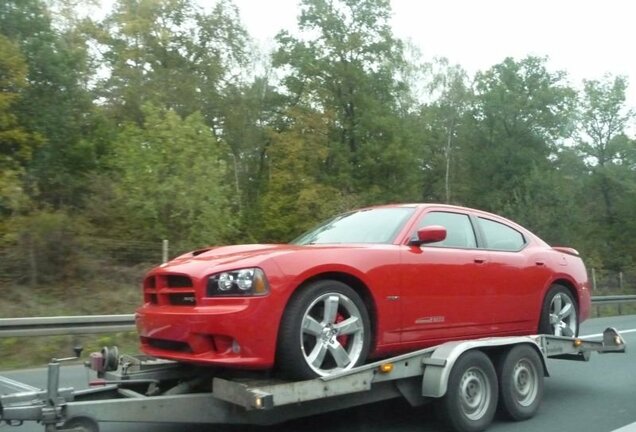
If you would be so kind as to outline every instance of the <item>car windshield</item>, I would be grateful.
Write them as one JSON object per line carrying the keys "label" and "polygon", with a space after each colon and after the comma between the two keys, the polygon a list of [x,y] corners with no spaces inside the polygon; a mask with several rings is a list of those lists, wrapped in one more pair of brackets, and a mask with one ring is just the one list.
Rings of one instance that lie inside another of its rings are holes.
{"label": "car windshield", "polygon": [[351,243],[391,243],[404,224],[414,211],[413,207],[396,207],[392,208],[380,208],[360,210],[339,215],[321,224],[297,238],[290,243],[299,245],[318,244]]}

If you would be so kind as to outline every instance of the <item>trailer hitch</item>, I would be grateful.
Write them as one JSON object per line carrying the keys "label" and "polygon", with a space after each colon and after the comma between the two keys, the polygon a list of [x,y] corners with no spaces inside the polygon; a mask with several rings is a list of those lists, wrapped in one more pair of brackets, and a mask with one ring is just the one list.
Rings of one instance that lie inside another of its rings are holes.
{"label": "trailer hitch", "polygon": [[79,427],[69,427],[68,422],[58,428],[58,424],[64,421],[63,408],[66,403],[74,400],[74,388],[59,388],[60,374],[60,367],[63,362],[78,360],[84,348],[78,346],[74,348],[74,356],[62,358],[54,358],[48,363],[47,372],[47,384],[46,389],[41,389],[0,376],[0,383],[9,388],[16,390],[15,393],[0,396],[0,419],[9,426],[21,426],[25,420],[36,420],[42,423],[46,432],[69,431],[86,432],[98,429],[91,429],[90,419],[85,419]]}

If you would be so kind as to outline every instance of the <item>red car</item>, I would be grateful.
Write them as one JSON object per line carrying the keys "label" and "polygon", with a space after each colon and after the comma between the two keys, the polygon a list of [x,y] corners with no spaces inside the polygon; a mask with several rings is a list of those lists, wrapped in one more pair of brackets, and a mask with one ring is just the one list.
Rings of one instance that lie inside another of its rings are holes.
{"label": "red car", "polygon": [[245,245],[214,247],[187,253],[150,271],[143,282],[144,304],[137,310],[136,319],[143,351],[149,355],[186,362],[234,368],[274,369],[297,380],[322,376],[352,368],[371,358],[379,358],[458,339],[543,333],[576,336],[579,324],[590,315],[590,294],[585,266],[574,249],[550,246],[519,225],[496,215],[472,209],[436,204],[407,204],[365,208],[336,216],[286,245]]}

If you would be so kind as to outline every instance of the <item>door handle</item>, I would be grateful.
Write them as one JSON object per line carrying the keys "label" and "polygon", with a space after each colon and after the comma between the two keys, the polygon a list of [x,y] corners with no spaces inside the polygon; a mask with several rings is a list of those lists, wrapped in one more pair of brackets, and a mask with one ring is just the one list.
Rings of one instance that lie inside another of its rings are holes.
{"label": "door handle", "polygon": [[545,262],[541,261],[537,261],[534,263],[538,266],[544,266],[545,264]]}
{"label": "door handle", "polygon": [[478,264],[482,264],[486,262],[486,259],[482,257],[476,257],[475,259],[474,257],[474,262]]}

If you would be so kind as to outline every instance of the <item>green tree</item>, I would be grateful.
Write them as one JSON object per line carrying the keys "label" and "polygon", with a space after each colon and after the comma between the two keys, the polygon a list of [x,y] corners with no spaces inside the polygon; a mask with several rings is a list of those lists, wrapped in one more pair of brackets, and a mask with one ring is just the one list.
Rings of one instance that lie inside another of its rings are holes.
{"label": "green tree", "polygon": [[287,113],[291,123],[289,128],[281,132],[271,131],[271,143],[267,152],[269,164],[269,179],[267,191],[263,197],[262,204],[263,218],[261,228],[262,240],[275,242],[288,241],[327,217],[345,209],[347,203],[344,196],[335,188],[325,184],[324,167],[327,163],[329,137],[328,122],[325,118],[325,114],[299,108],[294,108]]}
{"label": "green tree", "polygon": [[544,58],[528,57],[518,62],[509,58],[485,72],[476,74],[475,83],[476,94],[469,124],[464,132],[469,134],[468,144],[463,156],[463,181],[465,185],[462,198],[465,203],[496,212],[506,210],[506,214],[522,223],[533,224],[533,219],[528,212],[529,202],[520,198],[530,196],[539,185],[532,181],[541,179],[542,174],[554,169],[550,157],[556,153],[561,142],[569,136],[575,92],[566,84],[564,72],[551,72],[547,70]]}
{"label": "green tree", "polygon": [[226,1],[218,1],[207,14],[191,0],[118,0],[109,16],[101,22],[93,25],[91,32],[103,51],[102,63],[110,73],[108,77],[100,81],[100,91],[113,117],[120,121],[134,121],[142,125],[144,118],[142,106],[149,103],[171,109],[184,117],[198,111],[202,113],[207,123],[218,131],[222,130],[223,89],[236,80],[235,72],[245,64],[247,35],[240,25],[236,8]]}
{"label": "green tree", "polygon": [[15,113],[15,106],[27,85],[27,64],[17,44],[0,34],[0,216],[5,216],[24,208],[26,199],[23,189],[24,168],[31,159],[34,148],[40,141],[40,137],[30,133],[21,126]]}
{"label": "green tree", "polygon": [[56,29],[51,20],[51,15],[46,3],[41,0],[7,0],[0,3],[0,33],[18,44],[27,64],[27,80],[29,85],[22,90],[20,99],[14,104],[13,112],[24,129],[41,137],[44,144],[34,149],[32,158],[27,170],[30,178],[29,189],[32,196],[37,195],[42,202],[58,207],[68,205],[80,205],[85,192],[85,178],[96,166],[95,148],[90,140],[86,138],[95,125],[92,121],[92,101],[86,85],[90,73],[87,50],[83,39],[75,32]]}
{"label": "green tree", "polygon": [[593,238],[602,251],[606,265],[616,268],[620,268],[632,263],[634,256],[632,247],[628,243],[625,229],[631,225],[634,207],[633,203],[636,199],[636,177],[634,169],[635,142],[627,136],[627,130],[636,113],[626,106],[625,97],[627,82],[624,77],[613,77],[608,75],[602,80],[585,80],[579,119],[579,130],[577,148],[588,170],[581,176],[585,181],[586,209],[596,223],[588,228],[587,235]]}
{"label": "green tree", "polygon": [[[466,116],[470,107],[472,96],[467,74],[459,65],[450,65],[447,59],[442,58],[429,65],[431,80],[427,87],[429,93],[434,100],[423,107],[420,116],[425,123],[427,131],[425,132],[427,143],[424,148],[430,148],[430,155],[424,167],[424,198],[452,203],[452,188],[453,168],[456,157],[455,153],[460,151],[459,138],[460,129],[466,120]],[[434,186],[441,182],[443,183],[443,193]]]}
{"label": "green tree", "polygon": [[404,86],[396,77],[403,63],[402,43],[393,37],[390,25],[390,6],[388,0],[303,0],[298,25],[305,37],[298,38],[285,31],[278,34],[279,49],[274,55],[274,65],[290,72],[283,81],[292,98],[300,105],[330,113],[328,155],[325,170],[329,173],[333,184],[346,193],[365,193],[367,202],[394,200],[399,197],[414,196],[415,182],[410,180],[416,171],[416,164],[411,155],[410,141],[406,139],[397,101]]}
{"label": "green tree", "polygon": [[[110,190],[109,181],[91,207],[100,211],[92,211],[94,221],[105,229],[111,228],[121,236],[143,240],[158,242],[162,239],[168,239],[179,250],[210,244],[217,244],[226,242],[235,235],[235,215],[231,210],[232,197],[227,189],[229,171],[223,160],[227,150],[214,136],[200,114],[195,113],[183,119],[174,111],[145,106],[144,111],[145,118],[142,128],[130,122],[122,130],[115,141],[111,161],[114,189]],[[104,221],[98,219],[100,214],[105,217]],[[111,207],[103,209],[104,204]]]}

